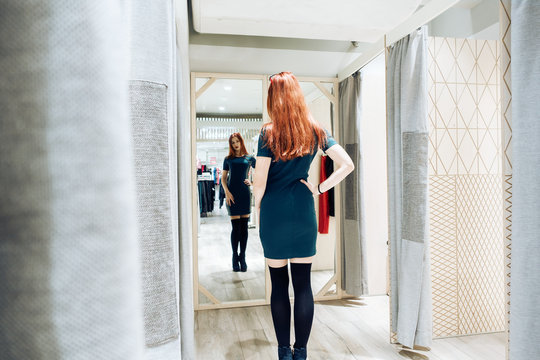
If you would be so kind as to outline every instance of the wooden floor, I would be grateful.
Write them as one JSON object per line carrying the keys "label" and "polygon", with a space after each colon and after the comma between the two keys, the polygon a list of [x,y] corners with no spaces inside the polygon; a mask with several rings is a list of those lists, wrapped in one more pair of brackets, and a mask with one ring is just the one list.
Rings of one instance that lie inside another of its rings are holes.
{"label": "wooden floor", "polygon": [[[315,304],[315,317],[308,347],[308,360],[337,360],[344,359],[368,360],[420,359],[443,360],[505,360],[506,333],[497,333],[441,339],[434,340],[431,351],[403,351],[397,346],[389,344],[388,296],[376,296],[363,298],[320,302]],[[277,359],[276,343],[269,305],[256,307],[197,311],[195,316],[196,324],[197,360],[206,360]],[[294,343],[294,334],[291,338]]]}

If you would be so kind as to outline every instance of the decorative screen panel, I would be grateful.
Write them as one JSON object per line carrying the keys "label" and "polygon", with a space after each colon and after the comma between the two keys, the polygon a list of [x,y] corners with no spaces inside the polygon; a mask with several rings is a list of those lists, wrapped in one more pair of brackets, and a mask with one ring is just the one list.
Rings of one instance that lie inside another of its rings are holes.
{"label": "decorative screen panel", "polygon": [[430,183],[430,217],[434,336],[441,337],[505,330],[503,216],[501,123],[499,77],[499,48],[498,41],[431,37],[429,47],[429,55]]}

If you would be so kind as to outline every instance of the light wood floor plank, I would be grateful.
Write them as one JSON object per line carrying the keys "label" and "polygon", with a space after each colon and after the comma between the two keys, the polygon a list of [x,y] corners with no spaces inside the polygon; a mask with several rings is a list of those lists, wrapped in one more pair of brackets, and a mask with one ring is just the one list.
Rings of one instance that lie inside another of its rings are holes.
{"label": "light wood floor plank", "polygon": [[[308,345],[308,354],[310,360],[439,360],[505,360],[506,334],[498,333],[440,339],[434,340],[431,351],[410,351],[408,356],[399,355],[400,347],[389,343],[388,297],[383,296],[320,302],[315,304],[315,317],[311,335]],[[197,360],[265,360],[277,359],[277,346],[269,305],[256,307],[198,311],[196,315]],[[290,342],[295,342],[293,333]]]}

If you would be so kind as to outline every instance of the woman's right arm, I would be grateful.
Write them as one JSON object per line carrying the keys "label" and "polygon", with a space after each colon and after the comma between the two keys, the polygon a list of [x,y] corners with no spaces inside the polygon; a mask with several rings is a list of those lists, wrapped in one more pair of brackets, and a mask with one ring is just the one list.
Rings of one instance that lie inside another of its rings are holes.
{"label": "woman's right arm", "polygon": [[355,167],[353,161],[347,153],[339,144],[335,144],[326,150],[326,154],[333,160],[337,168],[326,180],[319,184],[318,189],[322,193],[326,192],[335,186],[339,183],[349,174],[353,171]]}
{"label": "woman's right arm", "polygon": [[227,184],[228,174],[228,170],[223,170],[222,173],[222,185],[225,191],[225,193],[229,192],[228,186]]}
{"label": "woman's right arm", "polygon": [[328,178],[317,186],[310,183],[302,179],[300,181],[306,185],[311,190],[314,195],[318,195],[331,189],[344,179],[347,175],[353,171],[355,167],[350,157],[344,149],[340,145],[336,143],[326,150],[326,153],[334,162],[336,169]]}
{"label": "woman's right arm", "polygon": [[261,202],[265,192],[269,169],[272,160],[273,159],[269,157],[265,157],[257,156],[254,179],[253,182],[253,195],[255,199],[255,209],[257,213],[257,219],[260,219],[260,208]]}
{"label": "woman's right arm", "polygon": [[222,175],[222,185],[225,193],[227,206],[228,205],[231,206],[231,202],[234,203],[234,198],[232,194],[228,188],[227,182],[228,176],[228,170],[223,170]]}

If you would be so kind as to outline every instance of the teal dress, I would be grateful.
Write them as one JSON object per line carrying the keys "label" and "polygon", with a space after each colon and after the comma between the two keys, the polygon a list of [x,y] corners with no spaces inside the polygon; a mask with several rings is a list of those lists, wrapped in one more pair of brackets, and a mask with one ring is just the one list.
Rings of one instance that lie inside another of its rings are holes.
{"label": "teal dress", "polygon": [[[274,157],[271,151],[266,145],[264,133],[260,133],[257,156],[266,157],[271,157],[272,161],[269,170],[265,192],[261,202],[259,233],[263,248],[265,257],[271,259],[288,259],[298,257],[308,257],[316,254],[317,224],[314,202],[314,196],[307,186],[300,182],[301,179],[307,180],[309,167],[317,152],[285,161],[274,161]],[[322,147],[324,151],[337,143],[326,130],[327,140]]]}
{"label": "teal dress", "polygon": [[250,214],[251,210],[251,191],[249,186],[244,183],[248,176],[250,166],[254,168],[256,161],[255,157],[250,155],[246,155],[241,157],[224,158],[223,169],[229,172],[227,181],[227,185],[234,199],[234,203],[231,202],[231,206],[227,205],[227,208],[229,216],[242,215]]}

